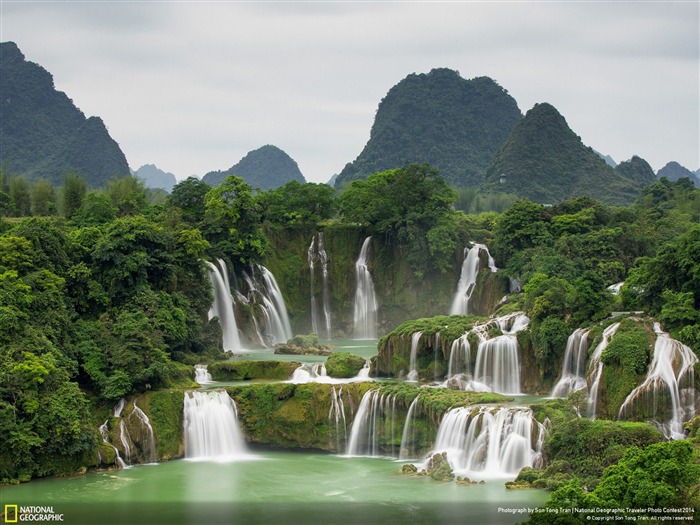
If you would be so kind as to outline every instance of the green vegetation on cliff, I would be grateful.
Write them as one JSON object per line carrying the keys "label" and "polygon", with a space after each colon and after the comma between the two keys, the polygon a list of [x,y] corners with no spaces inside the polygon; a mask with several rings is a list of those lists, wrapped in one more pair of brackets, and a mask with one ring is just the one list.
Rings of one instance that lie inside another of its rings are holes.
{"label": "green vegetation on cliff", "polygon": [[78,171],[85,177],[90,187],[104,187],[111,178],[129,175],[129,168],[125,157],[118,145],[110,136],[104,123],[97,117],[86,118],[66,94],[55,89],[51,74],[37,64],[27,61],[14,42],[2,42],[0,46],[0,90],[3,99],[0,105],[0,164],[12,174],[19,174],[30,180],[45,179],[58,185],[67,171]]}

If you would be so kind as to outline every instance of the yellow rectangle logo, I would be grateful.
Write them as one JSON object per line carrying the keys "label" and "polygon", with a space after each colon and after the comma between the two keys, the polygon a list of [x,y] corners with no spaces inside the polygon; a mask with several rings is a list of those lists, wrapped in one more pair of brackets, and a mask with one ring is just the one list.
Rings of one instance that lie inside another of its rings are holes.
{"label": "yellow rectangle logo", "polygon": [[18,504],[11,505],[7,504],[4,507],[4,523],[18,523]]}

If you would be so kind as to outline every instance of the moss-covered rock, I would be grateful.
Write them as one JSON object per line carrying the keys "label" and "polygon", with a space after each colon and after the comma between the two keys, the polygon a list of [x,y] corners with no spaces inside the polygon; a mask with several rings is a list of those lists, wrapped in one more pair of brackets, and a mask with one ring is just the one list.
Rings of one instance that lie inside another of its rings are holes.
{"label": "moss-covered rock", "polygon": [[356,376],[365,365],[366,359],[360,356],[347,352],[337,352],[329,356],[325,364],[326,370],[328,375],[335,378],[348,378]]}
{"label": "moss-covered rock", "polygon": [[156,440],[157,454],[159,460],[166,460],[178,458],[184,456],[184,443],[182,435],[183,421],[184,393],[180,390],[163,390],[148,393],[143,397],[142,408],[149,416]]}
{"label": "moss-covered rock", "polygon": [[214,381],[237,381],[258,379],[279,380],[286,380],[290,378],[295,370],[302,364],[299,362],[289,362],[270,360],[261,361],[247,360],[242,361],[231,361],[217,362],[209,365],[208,370]]}
{"label": "moss-covered rock", "polygon": [[429,457],[426,467],[426,471],[431,478],[437,481],[452,481],[455,477],[453,470],[447,460],[447,455],[445,451],[441,453],[436,453]]}

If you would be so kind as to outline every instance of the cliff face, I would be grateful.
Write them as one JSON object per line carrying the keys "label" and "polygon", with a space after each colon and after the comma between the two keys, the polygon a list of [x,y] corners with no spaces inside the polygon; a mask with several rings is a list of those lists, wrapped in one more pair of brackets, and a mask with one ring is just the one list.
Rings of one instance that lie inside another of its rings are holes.
{"label": "cliff face", "polygon": [[[447,314],[458,286],[463,258],[463,249],[456,250],[449,271],[443,274],[438,272],[427,273],[421,278],[416,277],[400,248],[386,243],[380,238],[372,238],[367,265],[373,280],[378,306],[377,315],[378,335],[386,334],[405,320]],[[311,302],[312,284],[308,250],[316,231],[286,229],[280,232],[268,232],[274,248],[265,265],[275,276],[284,295],[294,333],[307,333],[311,331],[312,321]],[[356,287],[355,264],[366,236],[361,228],[344,225],[331,225],[324,228],[323,234],[326,256],[332,330],[333,337],[353,337],[353,316]],[[507,279],[490,271],[484,261],[470,304],[470,312],[479,315],[490,315],[507,291]],[[321,268],[316,260],[314,271],[314,292],[318,305],[322,299]]]}

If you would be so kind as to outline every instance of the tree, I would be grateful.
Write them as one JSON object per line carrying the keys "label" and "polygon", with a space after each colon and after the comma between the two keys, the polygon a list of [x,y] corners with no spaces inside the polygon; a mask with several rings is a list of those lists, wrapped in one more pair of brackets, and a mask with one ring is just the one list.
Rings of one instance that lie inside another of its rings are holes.
{"label": "tree", "polygon": [[325,184],[308,183],[304,184],[297,181],[291,181],[283,186],[258,194],[256,198],[261,207],[263,220],[283,225],[315,223],[331,217],[334,210],[333,188]]}
{"label": "tree", "polygon": [[502,214],[495,227],[495,237],[494,252],[504,266],[518,252],[534,247],[548,244],[552,239],[549,229],[548,217],[543,206],[527,200],[523,200],[516,203]]}
{"label": "tree", "polygon": [[136,177],[128,175],[110,181],[107,186],[107,192],[117,213],[117,216],[122,217],[129,215],[135,215],[145,210],[147,203],[147,193],[144,182]]}
{"label": "tree", "polygon": [[92,191],[87,194],[78,210],[76,210],[71,219],[73,223],[81,227],[94,226],[107,223],[113,220],[116,216],[116,210],[109,195],[101,191]]}
{"label": "tree", "polygon": [[62,189],[62,210],[63,214],[66,218],[70,219],[73,215],[80,207],[87,191],[87,183],[85,179],[76,172],[67,172],[64,177],[64,183]]}
{"label": "tree", "polygon": [[250,187],[241,177],[229,176],[218,186],[210,190],[205,197],[205,213],[202,230],[207,240],[211,242],[219,252],[226,254],[234,261],[241,264],[248,264],[261,260],[267,249],[267,240],[262,231],[260,224],[261,217],[258,206]]}
{"label": "tree", "polygon": [[167,206],[179,208],[182,212],[182,219],[191,224],[198,224],[203,220],[205,212],[205,195],[212,189],[209,185],[195,177],[189,177],[174,186],[171,193],[167,199]]}
{"label": "tree", "polygon": [[34,183],[31,190],[31,208],[32,214],[36,216],[49,215],[54,215],[56,211],[56,199],[54,187],[48,180],[39,180]]}
{"label": "tree", "polygon": [[25,178],[18,176],[12,176],[9,183],[10,195],[14,204],[15,211],[17,216],[25,217],[31,215],[31,185]]}

